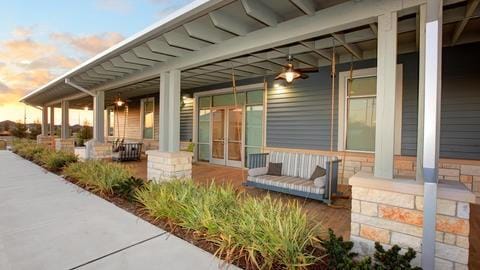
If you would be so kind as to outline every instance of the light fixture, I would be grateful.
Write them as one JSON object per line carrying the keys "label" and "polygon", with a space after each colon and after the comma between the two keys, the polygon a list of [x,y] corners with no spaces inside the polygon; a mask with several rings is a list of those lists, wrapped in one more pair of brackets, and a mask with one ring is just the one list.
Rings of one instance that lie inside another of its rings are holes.
{"label": "light fixture", "polygon": [[183,94],[182,98],[184,99],[182,100],[191,99],[193,97],[191,93],[187,93]]}
{"label": "light fixture", "polygon": [[299,78],[304,79],[308,78],[308,75],[303,73],[313,72],[317,72],[318,70],[317,68],[313,68],[295,69],[293,64],[291,55],[289,55],[288,58],[288,62],[284,67],[282,72],[276,76],[275,80],[279,80],[280,79],[284,80],[288,83],[290,84],[291,83],[295,80]]}
{"label": "light fixture", "polygon": [[85,111],[88,111],[89,109],[88,105],[87,107],[86,105],[84,108]]}
{"label": "light fixture", "polygon": [[120,107],[124,105],[126,103],[122,100],[120,100],[122,99],[118,96],[115,101],[116,102],[114,102],[117,107]]}

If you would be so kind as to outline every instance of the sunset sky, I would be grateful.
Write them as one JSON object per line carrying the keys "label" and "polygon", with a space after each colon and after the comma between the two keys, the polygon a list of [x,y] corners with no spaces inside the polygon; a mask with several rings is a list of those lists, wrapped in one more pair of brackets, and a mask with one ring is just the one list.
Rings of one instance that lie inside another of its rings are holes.
{"label": "sunset sky", "polygon": [[[71,1],[51,0],[39,1],[35,0],[18,0],[6,2],[0,11],[0,120],[23,121],[25,110],[28,123],[41,119],[40,110],[26,106],[17,101],[24,95],[65,72],[82,62],[133,34],[140,31],[164,16],[189,3],[191,0],[94,0]],[[91,121],[91,113],[71,110],[69,122],[73,125],[86,120]],[[60,118],[56,116],[55,123],[60,124]]]}

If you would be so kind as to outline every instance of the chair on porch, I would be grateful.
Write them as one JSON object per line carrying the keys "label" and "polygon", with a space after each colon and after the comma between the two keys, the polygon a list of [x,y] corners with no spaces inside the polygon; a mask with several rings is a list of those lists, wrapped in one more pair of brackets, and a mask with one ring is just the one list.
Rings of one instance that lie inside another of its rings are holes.
{"label": "chair on porch", "polygon": [[[267,153],[250,154],[248,165],[249,171],[247,180],[245,185],[307,198],[321,201],[330,204],[332,199],[332,194],[337,193],[338,173],[338,168],[341,160],[336,157],[301,153],[285,152],[273,152]],[[281,163],[281,175],[268,175],[268,167],[270,163]],[[317,168],[317,166],[325,170],[325,175],[310,181],[312,174]]]}
{"label": "chair on porch", "polygon": [[117,139],[113,142],[112,147],[112,160],[115,161],[119,162],[128,161],[135,161],[140,160],[141,156],[143,143],[124,142],[123,138],[122,140]]}

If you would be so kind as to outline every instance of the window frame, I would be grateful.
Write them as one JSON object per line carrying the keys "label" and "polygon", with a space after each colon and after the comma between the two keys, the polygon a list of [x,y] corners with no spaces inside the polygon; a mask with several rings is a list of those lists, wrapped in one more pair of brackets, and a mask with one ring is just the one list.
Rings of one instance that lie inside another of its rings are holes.
{"label": "window frame", "polygon": [[[346,148],[347,127],[348,123],[347,118],[348,92],[348,80],[350,77],[350,71],[345,71],[343,72],[339,72],[339,84],[338,91],[339,89],[338,102],[338,132],[337,147],[338,151],[343,151],[357,153],[373,153],[376,151],[370,151],[348,150]],[[394,145],[394,155],[401,155],[402,126],[403,80],[403,64],[397,64],[395,99],[395,128],[394,132],[395,136]],[[352,78],[377,77],[377,68],[354,69],[352,73]],[[375,92],[376,106],[378,105],[377,100],[378,95]],[[365,96],[358,96],[355,98],[363,97],[367,97]]]}
{"label": "window frame", "polygon": [[[143,98],[142,97],[140,107],[141,105],[141,120],[140,118],[141,124],[141,129],[142,139],[147,140],[154,140],[155,138],[155,97],[149,97],[147,98]],[[152,137],[150,138],[146,138],[145,135],[145,102],[147,102],[150,101],[153,103],[153,109],[152,107],[153,112],[152,131]]]}
{"label": "window frame", "polygon": [[[119,116],[114,114],[116,114],[114,107],[115,106],[108,106],[106,109],[106,115],[107,123],[106,127],[107,133],[106,131],[107,137],[114,137],[115,135],[115,127],[116,129],[115,122],[115,117],[117,117]],[[113,123],[112,127],[113,127],[112,133],[110,136],[110,124],[112,124],[111,121],[109,112],[112,112],[113,114]]]}

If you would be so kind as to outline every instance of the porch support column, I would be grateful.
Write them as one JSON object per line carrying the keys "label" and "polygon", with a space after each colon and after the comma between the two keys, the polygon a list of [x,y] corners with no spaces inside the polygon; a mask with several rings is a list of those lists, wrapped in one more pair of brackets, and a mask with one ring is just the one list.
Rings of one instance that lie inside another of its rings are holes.
{"label": "porch support column", "polygon": [[160,80],[159,103],[159,151],[163,152],[167,152],[169,148],[169,142],[168,138],[169,134],[168,128],[169,122],[169,100],[168,96],[169,80],[169,72],[162,72],[161,75]]}
{"label": "porch support column", "polygon": [[168,107],[169,112],[168,137],[169,152],[178,152],[180,148],[180,110],[181,78],[179,70],[171,70],[169,73],[169,93],[168,97],[169,109]]}
{"label": "porch support column", "polygon": [[65,139],[69,138],[69,102],[65,100],[64,99],[61,103],[62,114],[61,129],[61,139]]}
{"label": "porch support column", "polygon": [[41,131],[42,132],[41,135],[44,136],[48,136],[48,108],[49,107],[46,106],[42,107],[42,114]]}
{"label": "porch support column", "polygon": [[423,182],[423,159],[424,125],[424,116],[425,94],[425,36],[426,14],[426,5],[424,4],[419,7],[419,23],[418,27],[419,45],[419,71],[418,110],[417,131],[418,129],[417,138],[417,143],[416,174],[416,181]]}
{"label": "porch support column", "polygon": [[56,107],[52,106],[50,108],[50,136],[54,137],[55,135],[55,117],[54,119],[55,113],[55,108]]}
{"label": "porch support column", "polygon": [[392,179],[394,166],[395,110],[396,67],[397,53],[397,11],[391,11],[383,14],[378,17],[377,81],[376,121],[375,154],[374,175],[376,177]]}
{"label": "porch support column", "polygon": [[434,269],[435,244],[437,196],[438,168],[440,132],[441,94],[441,76],[442,54],[442,0],[429,0],[426,4],[426,22],[425,33],[419,33],[425,35],[425,63],[424,67],[425,77],[424,123],[423,162],[424,186],[424,210],[423,233],[422,256],[422,266],[424,270]]}
{"label": "porch support column", "polygon": [[159,150],[155,150],[147,151],[148,158],[147,171],[147,178],[158,182],[167,181],[180,178],[190,179],[192,171],[192,153],[179,151],[180,147],[180,112],[181,72],[177,69],[160,73],[159,113]]}
{"label": "porch support column", "polygon": [[104,130],[104,117],[105,93],[102,91],[98,91],[93,97],[93,115],[94,113],[93,122],[93,137],[94,141],[100,143],[104,143],[105,139]]}

